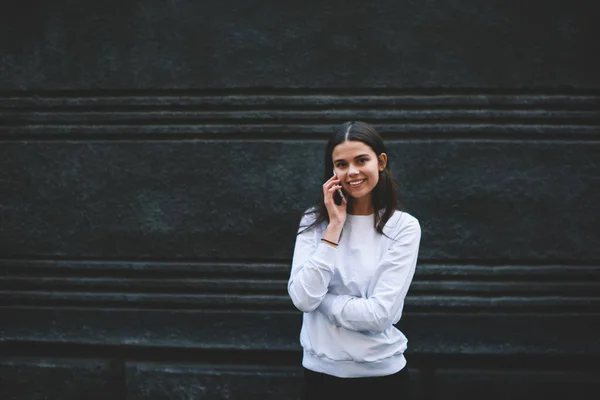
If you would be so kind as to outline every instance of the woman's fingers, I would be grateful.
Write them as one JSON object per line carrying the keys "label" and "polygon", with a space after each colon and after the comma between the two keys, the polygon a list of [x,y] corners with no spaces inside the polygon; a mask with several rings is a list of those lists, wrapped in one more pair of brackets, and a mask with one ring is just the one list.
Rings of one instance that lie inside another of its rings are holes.
{"label": "woman's fingers", "polygon": [[[324,196],[325,203],[328,204],[328,203],[337,206],[341,206],[337,204],[333,200],[335,192],[342,189],[342,186],[338,185],[334,185],[329,188]],[[345,205],[346,201],[341,202]]]}
{"label": "woman's fingers", "polygon": [[334,180],[330,182],[325,183],[323,187],[324,196],[326,199],[332,196],[335,191],[342,188],[339,184],[339,180]]}
{"label": "woman's fingers", "polygon": [[326,188],[330,187],[332,185],[339,184],[340,182],[340,180],[336,178],[337,179],[332,178],[323,184],[323,187]]}
{"label": "woman's fingers", "polygon": [[[337,191],[342,189],[342,186],[340,184],[341,181],[334,176],[323,184],[324,201],[327,207],[333,207],[335,208],[341,205],[336,204],[334,200],[334,193]],[[346,201],[342,201],[342,205],[345,206]]]}

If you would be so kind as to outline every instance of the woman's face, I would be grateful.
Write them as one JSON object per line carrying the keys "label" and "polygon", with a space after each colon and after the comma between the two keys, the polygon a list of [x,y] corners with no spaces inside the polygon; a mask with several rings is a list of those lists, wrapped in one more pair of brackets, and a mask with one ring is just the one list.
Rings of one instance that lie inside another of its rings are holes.
{"label": "woman's face", "polygon": [[334,147],[332,154],[332,159],[335,172],[345,192],[355,199],[370,198],[372,192],[379,180],[379,172],[384,170],[387,162],[387,156],[384,152],[378,157],[370,146],[360,141],[348,140]]}

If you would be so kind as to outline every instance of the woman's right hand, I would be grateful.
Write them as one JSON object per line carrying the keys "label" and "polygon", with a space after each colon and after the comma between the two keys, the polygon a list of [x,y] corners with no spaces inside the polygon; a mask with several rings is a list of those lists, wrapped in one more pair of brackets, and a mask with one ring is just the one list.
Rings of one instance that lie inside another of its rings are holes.
{"label": "woman's right hand", "polygon": [[347,212],[347,205],[346,201],[342,201],[340,205],[335,204],[334,195],[337,190],[341,190],[340,180],[335,175],[323,184],[324,203],[328,212],[330,224],[338,225],[341,227],[345,223]]}

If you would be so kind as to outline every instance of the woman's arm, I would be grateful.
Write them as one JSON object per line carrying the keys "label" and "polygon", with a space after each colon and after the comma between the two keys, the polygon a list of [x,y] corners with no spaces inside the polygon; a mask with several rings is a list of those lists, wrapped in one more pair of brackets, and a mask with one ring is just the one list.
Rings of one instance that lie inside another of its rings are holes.
{"label": "woman's arm", "polygon": [[391,247],[383,257],[372,279],[365,298],[360,298],[347,295],[339,295],[327,294],[319,306],[319,311],[328,317],[332,323],[350,330],[359,331],[382,332],[399,321],[405,298],[415,271],[421,235],[420,226],[417,219],[412,218],[409,223],[400,230]]}
{"label": "woman's arm", "polygon": [[[288,283],[288,293],[294,305],[301,311],[310,312],[316,309],[321,303],[327,292],[329,283],[334,272],[334,261],[338,250],[334,247],[320,241],[320,231],[317,227],[297,235],[294,252],[290,277]],[[322,235],[333,240],[339,240],[337,229],[330,224]],[[310,218],[305,215],[300,224],[301,229],[311,224]]]}
{"label": "woman's arm", "polygon": [[[317,308],[327,293],[329,283],[334,272],[334,261],[341,232],[347,216],[347,203],[336,204],[334,200],[334,193],[342,188],[339,179],[334,175],[322,185],[324,204],[327,210],[329,223],[323,233],[316,227],[297,235],[290,277],[288,284],[288,292],[294,304],[300,311],[311,312]],[[311,225],[315,220],[317,214],[309,213],[303,216],[300,225],[300,229]],[[329,244],[322,242],[323,237]],[[316,237],[317,234],[322,234],[322,237]]]}

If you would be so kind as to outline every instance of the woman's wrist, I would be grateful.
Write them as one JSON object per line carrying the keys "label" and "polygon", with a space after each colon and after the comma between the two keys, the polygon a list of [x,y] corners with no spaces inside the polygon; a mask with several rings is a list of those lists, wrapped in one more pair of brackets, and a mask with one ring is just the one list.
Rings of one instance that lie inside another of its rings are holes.
{"label": "woman's wrist", "polygon": [[343,225],[334,223],[329,223],[329,224],[325,230],[323,235],[323,239],[325,239],[329,242],[338,243],[340,238]]}
{"label": "woman's wrist", "polygon": [[339,244],[340,243],[334,242],[323,237],[322,239],[321,237],[321,242],[326,244],[332,247],[337,248]]}
{"label": "woman's wrist", "polygon": [[327,230],[337,231],[341,232],[342,228],[343,228],[344,224],[343,222],[331,221],[330,221],[327,226]]}

